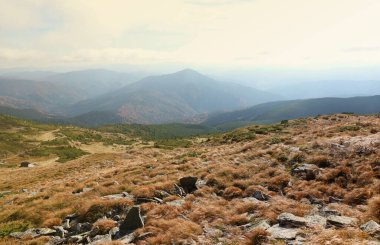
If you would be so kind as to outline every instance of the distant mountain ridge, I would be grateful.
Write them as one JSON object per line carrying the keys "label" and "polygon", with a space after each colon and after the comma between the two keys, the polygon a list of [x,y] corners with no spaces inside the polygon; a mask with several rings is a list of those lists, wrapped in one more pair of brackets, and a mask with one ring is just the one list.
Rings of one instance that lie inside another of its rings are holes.
{"label": "distant mountain ridge", "polygon": [[130,123],[164,123],[182,121],[198,114],[237,109],[264,102],[278,99],[277,95],[236,84],[220,82],[203,75],[193,70],[187,69],[175,73],[158,76],[151,76],[124,87],[116,91],[74,104],[68,108],[68,115],[76,116],[96,110],[101,111],[112,111],[123,118],[123,122]]}
{"label": "distant mountain ridge", "polygon": [[345,112],[349,112],[357,114],[369,114],[380,113],[380,95],[375,96],[360,97],[344,98],[324,98],[301,100],[280,101],[261,104],[246,109],[213,115],[203,122],[203,124],[210,125],[218,125],[235,122],[260,123],[271,123],[289,119],[293,119],[303,117],[315,116],[319,114],[332,114]]}

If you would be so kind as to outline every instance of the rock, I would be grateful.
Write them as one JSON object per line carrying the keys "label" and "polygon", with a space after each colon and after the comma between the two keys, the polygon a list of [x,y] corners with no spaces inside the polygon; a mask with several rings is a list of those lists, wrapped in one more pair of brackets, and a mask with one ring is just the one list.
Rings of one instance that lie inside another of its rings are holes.
{"label": "rock", "polygon": [[180,186],[184,189],[186,193],[191,193],[196,190],[197,190],[196,183],[198,179],[197,177],[189,176],[185,177],[184,177],[179,180],[180,184]]}
{"label": "rock", "polygon": [[318,174],[319,172],[319,167],[313,164],[303,164],[299,166],[298,166],[291,171],[292,175],[293,175],[300,179],[307,180],[314,180]]}
{"label": "rock", "polygon": [[40,236],[54,235],[56,232],[56,230],[48,228],[31,228],[33,229],[29,229],[24,232],[14,232],[10,234],[10,236],[16,238],[20,239],[27,238],[36,238]]}
{"label": "rock", "polygon": [[155,192],[155,196],[161,199],[165,198],[166,197],[170,196],[171,195],[167,192],[163,190],[156,190]]}
{"label": "rock", "polygon": [[133,206],[128,212],[125,219],[124,220],[120,226],[120,235],[123,236],[127,234],[127,233],[136,229],[144,227],[144,223],[140,213],[140,207],[138,206]]}
{"label": "rock", "polygon": [[117,199],[122,199],[124,198],[133,200],[134,198],[135,197],[127,192],[122,192],[124,193],[116,194],[108,195],[101,197],[104,199],[108,199],[112,200]]}
{"label": "rock", "polygon": [[70,237],[69,237],[67,241],[69,242],[67,243],[72,243],[76,244],[77,243],[81,243],[85,241],[86,240],[86,236],[82,235],[75,235]]}
{"label": "rock", "polygon": [[180,196],[180,197],[184,197],[186,194],[184,189],[176,184],[174,184],[174,194]]}
{"label": "rock", "polygon": [[161,204],[163,203],[163,200],[155,197],[151,198],[137,198],[135,199],[135,203],[139,204],[144,203],[153,202]]}
{"label": "rock", "polygon": [[375,237],[376,238],[380,239],[380,225],[376,222],[372,220],[360,226],[361,229],[365,232]]}
{"label": "rock", "polygon": [[314,227],[325,228],[327,224],[327,220],[326,218],[319,215],[312,215],[310,216],[306,216],[305,218],[307,221],[307,225],[310,227]]}
{"label": "rock", "polygon": [[65,219],[65,220],[62,225],[63,228],[67,230],[69,230],[71,228],[70,223],[70,219]]}
{"label": "rock", "polygon": [[96,236],[92,239],[90,244],[93,245],[98,245],[103,244],[108,242],[112,242],[112,238],[110,234],[105,234],[107,235],[98,235]]}
{"label": "rock", "polygon": [[340,212],[334,209],[331,209],[327,207],[323,207],[320,211],[320,214],[325,217],[332,215],[336,216],[340,216],[341,215]]}
{"label": "rock", "polygon": [[204,180],[198,179],[195,185],[196,185],[197,189],[199,189],[205,187],[207,184],[208,183]]}
{"label": "rock", "polygon": [[260,228],[266,230],[270,228],[271,227],[268,222],[267,220],[261,220],[261,221],[254,223],[250,223],[245,225],[239,226],[241,227],[247,231],[248,232],[254,230],[252,229]]}
{"label": "rock", "polygon": [[343,201],[343,200],[336,197],[330,196],[329,197],[329,203],[338,203]]}
{"label": "rock", "polygon": [[34,165],[32,163],[28,162],[21,162],[20,165],[20,167],[28,168],[29,167],[34,167]]}
{"label": "rock", "polygon": [[290,240],[294,240],[299,232],[299,230],[298,229],[288,228],[281,227],[277,224],[266,230],[271,233],[271,238],[278,239]]}
{"label": "rock", "polygon": [[119,232],[119,227],[113,227],[109,232],[110,236],[111,234],[112,239],[113,239],[118,236]]}
{"label": "rock", "polygon": [[279,215],[277,219],[280,227],[295,228],[296,228],[308,225],[307,224],[307,220],[306,219],[302,217],[296,216],[290,213],[283,213]]}
{"label": "rock", "polygon": [[50,239],[45,245],[59,245],[67,243],[67,239],[65,238],[63,238],[56,236],[52,237]]}
{"label": "rock", "polygon": [[92,228],[92,224],[88,222],[84,222],[86,223],[80,223],[76,224],[75,231],[78,233],[83,233],[91,230]]}
{"label": "rock", "polygon": [[167,205],[177,207],[181,206],[184,202],[185,204],[185,200],[181,199],[180,200],[176,200],[168,202],[166,202]]}
{"label": "rock", "polygon": [[71,214],[70,214],[65,217],[65,219],[68,219],[70,221],[75,219],[79,216],[75,213]]}
{"label": "rock", "polygon": [[67,231],[61,226],[55,226],[53,227],[56,231],[55,235],[61,238],[64,238],[68,232],[69,231]]}
{"label": "rock", "polygon": [[129,233],[131,234],[128,234],[124,236],[117,240],[119,241],[123,244],[127,244],[132,243],[135,239],[136,238],[134,234],[133,233]]}
{"label": "rock", "polygon": [[356,226],[357,224],[357,220],[354,218],[349,217],[345,216],[341,216],[331,215],[327,217],[327,227],[335,226],[336,227],[341,228],[345,227]]}
{"label": "rock", "polygon": [[269,196],[265,194],[261,191],[260,190],[256,190],[253,194],[252,196],[257,199],[261,201],[267,201],[269,198]]}

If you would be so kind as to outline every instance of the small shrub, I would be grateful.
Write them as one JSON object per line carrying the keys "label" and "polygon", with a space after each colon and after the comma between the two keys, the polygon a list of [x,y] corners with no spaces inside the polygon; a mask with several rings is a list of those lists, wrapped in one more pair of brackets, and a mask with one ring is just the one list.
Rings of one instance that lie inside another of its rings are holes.
{"label": "small shrub", "polygon": [[268,241],[268,237],[270,234],[270,233],[261,228],[255,228],[247,234],[246,235],[246,245],[260,245],[264,244]]}

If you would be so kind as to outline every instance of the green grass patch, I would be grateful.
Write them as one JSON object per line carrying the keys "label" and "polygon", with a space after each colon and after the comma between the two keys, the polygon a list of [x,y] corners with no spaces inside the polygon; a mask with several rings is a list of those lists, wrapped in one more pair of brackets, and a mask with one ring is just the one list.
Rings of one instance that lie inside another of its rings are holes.
{"label": "green grass patch", "polygon": [[36,148],[26,153],[30,156],[41,157],[46,156],[55,155],[59,157],[58,162],[64,163],[65,162],[79,158],[81,156],[88,154],[88,153],[80,149],[74,147],[68,146],[59,146],[57,147],[42,147]]}

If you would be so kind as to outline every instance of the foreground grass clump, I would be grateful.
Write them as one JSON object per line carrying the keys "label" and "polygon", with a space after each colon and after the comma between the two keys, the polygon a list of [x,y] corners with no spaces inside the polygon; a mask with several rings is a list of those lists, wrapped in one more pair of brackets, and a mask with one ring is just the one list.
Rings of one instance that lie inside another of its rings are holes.
{"label": "foreground grass clump", "polygon": [[4,237],[9,235],[10,233],[15,232],[20,232],[24,231],[29,228],[29,224],[18,221],[10,221],[12,222],[0,223],[0,237]]}

